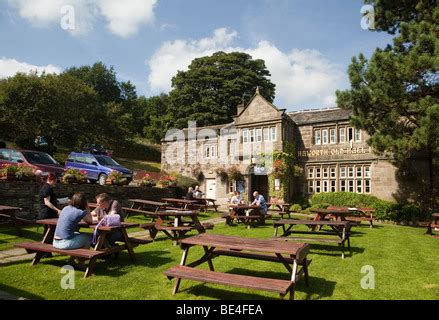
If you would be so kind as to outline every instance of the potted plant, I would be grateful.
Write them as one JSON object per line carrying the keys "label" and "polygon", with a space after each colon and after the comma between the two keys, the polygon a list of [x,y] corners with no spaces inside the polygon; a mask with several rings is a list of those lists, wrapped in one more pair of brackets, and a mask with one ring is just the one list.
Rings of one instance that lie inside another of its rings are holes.
{"label": "potted plant", "polygon": [[243,176],[242,174],[236,166],[232,166],[234,167],[229,168],[228,173],[229,178],[235,181],[241,181],[243,180]]}
{"label": "potted plant", "polygon": [[177,185],[177,179],[174,177],[170,175],[162,175],[160,178],[159,183],[163,188],[174,187]]}
{"label": "potted plant", "polygon": [[152,187],[156,186],[156,182],[155,180],[151,178],[150,174],[146,173],[142,178],[139,184],[142,187]]}
{"label": "potted plant", "polygon": [[67,170],[66,170],[64,175],[62,179],[62,182],[66,184],[83,183],[84,183],[87,181],[86,172],[84,171],[80,171],[76,169],[69,169]]}
{"label": "potted plant", "polygon": [[218,177],[220,177],[221,182],[226,183],[229,177],[227,171],[223,168],[220,167],[216,169],[216,173]]}
{"label": "potted plant", "polygon": [[18,179],[24,181],[30,181],[34,179],[35,179],[36,174],[35,176],[34,170],[30,167],[25,165],[20,165],[16,173],[17,180]]}
{"label": "potted plant", "polygon": [[107,184],[111,185],[115,185],[119,186],[126,185],[128,184],[128,180],[122,175],[124,174],[118,171],[114,170],[113,170],[109,175],[107,178]]}

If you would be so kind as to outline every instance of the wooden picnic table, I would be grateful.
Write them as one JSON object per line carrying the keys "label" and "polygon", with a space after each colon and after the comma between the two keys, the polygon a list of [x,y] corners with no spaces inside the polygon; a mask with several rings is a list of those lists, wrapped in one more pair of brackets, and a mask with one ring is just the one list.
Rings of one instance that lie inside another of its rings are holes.
{"label": "wooden picnic table", "polygon": [[195,230],[199,233],[205,233],[206,231],[205,227],[201,224],[198,218],[198,213],[193,211],[187,211],[165,210],[167,211],[157,212],[157,220],[155,224],[155,229],[158,231],[162,231],[167,237],[173,241],[173,245],[176,246],[186,233]]}
{"label": "wooden picnic table", "polygon": [[[247,238],[233,236],[206,234],[199,235],[182,240],[181,245],[183,253],[180,265],[163,272],[169,279],[176,278],[173,294],[177,293],[182,279],[186,279],[217,284],[261,290],[279,293],[282,299],[289,293],[290,299],[294,299],[294,287],[303,273],[308,286],[308,266],[312,260],[306,259],[310,246],[304,243],[297,243]],[[290,280],[282,280],[262,277],[248,276],[219,272],[215,272],[213,264],[213,259],[219,256],[227,256],[231,257],[267,261],[281,263],[286,267],[290,275]],[[187,265],[186,264],[190,247],[199,246],[204,248],[204,255],[199,259]],[[195,267],[207,262],[210,271],[197,269]]]}
{"label": "wooden picnic table", "polygon": [[168,205],[170,204],[178,206],[182,209],[185,210],[192,209],[195,205],[199,203],[197,200],[190,200],[171,198],[163,198],[162,201],[163,201]]}
{"label": "wooden picnic table", "polygon": [[[132,203],[131,208],[125,208],[125,212],[127,213],[127,217],[128,219],[130,213],[140,213],[144,215],[146,217],[152,217],[154,220],[156,217],[156,213],[160,211],[166,210],[167,206],[169,205],[165,204],[167,203],[154,201],[139,199],[129,199],[128,201]],[[129,209],[134,209],[132,210]]]}
{"label": "wooden picnic table", "polygon": [[218,205],[216,205],[216,201],[218,200],[211,198],[195,198],[195,200],[202,201],[202,203],[204,203],[206,207],[206,209],[207,211],[207,208],[212,207],[214,208],[217,213],[218,211]]}
{"label": "wooden picnic table", "polygon": [[347,207],[338,207],[334,206],[332,207],[328,207],[327,210],[332,210],[345,212],[349,213],[343,218],[351,222],[356,222],[360,225],[361,221],[365,221],[369,222],[371,230],[373,227],[373,221],[375,220],[375,216],[374,215],[376,210],[373,208],[363,208],[351,207],[353,208]]}
{"label": "wooden picnic table", "polygon": [[15,214],[22,210],[21,208],[8,206],[2,205],[0,205],[0,218],[11,221],[13,224],[17,232],[17,235],[21,237],[22,235],[20,220]]}
{"label": "wooden picnic table", "polygon": [[[132,261],[135,261],[135,256],[133,248],[139,244],[144,243],[148,243],[151,241],[141,241],[129,238],[126,230],[129,228],[134,228],[139,226],[139,224],[131,223],[122,223],[122,226],[116,227],[100,226],[97,242],[93,249],[93,250],[82,249],[74,250],[60,250],[53,247],[53,241],[58,218],[52,219],[38,220],[37,224],[47,226],[43,239],[40,243],[27,243],[17,244],[16,247],[24,248],[30,252],[37,252],[32,262],[32,265],[36,265],[47,253],[51,252],[80,257],[89,259],[90,261],[84,277],[89,277],[92,273],[97,259],[115,253],[127,250]],[[106,239],[109,234],[116,231],[120,231],[123,237],[123,245],[119,245],[109,248],[105,248]],[[95,229],[96,225],[90,225],[82,221],[78,225],[78,229],[83,228],[88,228]],[[95,254],[89,252],[94,250]]]}
{"label": "wooden picnic table", "polygon": [[[251,228],[251,224],[256,223],[261,224],[265,223],[265,218],[268,216],[259,212],[261,206],[253,205],[245,205],[237,204],[239,205],[230,204],[229,207],[229,214],[222,217],[226,219],[226,225],[230,225],[235,219],[238,223],[241,222],[248,226],[246,227],[249,229]],[[240,215],[236,214],[237,209],[245,210],[245,215]],[[258,211],[256,212],[258,213],[250,214],[252,210]]]}
{"label": "wooden picnic table", "polygon": [[[268,211],[273,211],[278,213],[281,217],[282,219],[285,214],[289,216],[287,217],[290,218],[290,211],[291,203],[284,203],[272,202],[268,202],[267,205]],[[269,208],[274,207],[278,209],[271,209]]]}
{"label": "wooden picnic table", "polygon": [[[346,241],[348,244],[348,248],[350,251],[350,233],[351,225],[349,221],[334,221],[320,220],[322,221],[304,220],[282,219],[274,222],[275,232],[275,239],[290,241],[318,242],[329,243],[336,243],[341,247],[342,253],[342,257],[344,260],[345,254],[344,250]],[[334,236],[338,239],[328,238],[304,237],[290,236],[295,234],[308,235],[315,235]],[[299,226],[304,225],[308,227],[310,231],[292,230],[294,226]],[[330,231],[320,229],[325,226],[330,227]],[[279,237],[278,230],[280,226],[283,232]],[[315,227],[320,227],[319,231],[315,231]]]}

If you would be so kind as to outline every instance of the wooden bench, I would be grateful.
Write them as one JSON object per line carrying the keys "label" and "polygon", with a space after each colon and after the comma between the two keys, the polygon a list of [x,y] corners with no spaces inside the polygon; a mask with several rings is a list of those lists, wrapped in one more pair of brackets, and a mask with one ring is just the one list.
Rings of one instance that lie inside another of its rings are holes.
{"label": "wooden bench", "polygon": [[[349,208],[339,207],[328,207],[327,210],[331,210],[352,211],[352,214],[349,214],[345,216],[345,220],[348,221],[355,223],[357,225],[361,225],[361,222],[364,221],[369,222],[371,230],[373,227],[373,221],[377,220],[376,219],[374,215],[375,209],[371,208],[358,208],[358,211],[353,210],[349,210]],[[353,213],[356,212],[358,213]]]}
{"label": "wooden bench", "polygon": [[[210,283],[228,286],[231,286],[264,291],[279,293],[282,299],[289,293],[290,295],[290,299],[293,299],[293,295],[295,282],[288,280],[270,279],[258,277],[240,275],[204,270],[183,266],[177,266],[163,272],[170,280],[174,278],[183,279],[187,279],[195,281],[200,281],[206,283]],[[172,293],[176,295],[176,292]]]}
{"label": "wooden bench", "polygon": [[265,220],[270,217],[268,216],[270,215],[248,215],[250,216],[244,215],[229,214],[225,214],[221,216],[224,219],[226,219],[225,224],[227,225],[231,225],[235,219],[238,223],[242,223],[248,226],[247,227],[249,230],[251,226],[253,224],[261,224],[261,225],[265,224]]}
{"label": "wooden bench", "polygon": [[93,270],[97,259],[98,258],[106,255],[106,252],[100,251],[96,251],[89,249],[64,250],[55,248],[52,244],[47,244],[39,242],[31,242],[25,243],[15,244],[15,247],[20,248],[26,249],[27,253],[36,253],[36,254],[32,262],[32,266],[38,264],[45,253],[55,253],[73,257],[90,261],[85,272],[84,278],[91,276]]}

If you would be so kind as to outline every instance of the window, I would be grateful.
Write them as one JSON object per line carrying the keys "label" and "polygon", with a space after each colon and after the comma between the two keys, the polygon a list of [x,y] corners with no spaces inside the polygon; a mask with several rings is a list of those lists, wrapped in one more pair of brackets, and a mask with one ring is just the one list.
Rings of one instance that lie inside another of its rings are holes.
{"label": "window", "polygon": [[250,143],[254,143],[255,141],[255,129],[250,129]]}
{"label": "window", "polygon": [[262,142],[262,129],[256,129],[256,141],[258,142]]}
{"label": "window", "polygon": [[348,184],[349,186],[349,192],[353,193],[354,191],[354,182],[353,180],[349,180]]}
{"label": "window", "polygon": [[345,143],[346,141],[346,129],[344,128],[340,128],[339,131],[339,142],[341,143]]}
{"label": "window", "polygon": [[14,163],[23,162],[24,160],[24,158],[20,152],[15,151],[11,151],[10,156],[11,162],[16,162]]}
{"label": "window", "polygon": [[334,192],[338,191],[336,189],[336,180],[331,180],[330,185],[330,192]]}
{"label": "window", "polygon": [[337,176],[336,171],[336,167],[331,167],[330,172],[331,170],[331,175],[330,173],[331,178],[336,178]]}
{"label": "window", "polygon": [[361,130],[357,129],[355,129],[355,141],[357,142],[361,142]]}
{"label": "window", "polygon": [[346,178],[346,167],[340,167],[340,178]]}
{"label": "window", "polygon": [[370,168],[369,166],[365,166],[364,169],[364,174],[365,178],[371,178],[371,173]]}
{"label": "window", "polygon": [[330,129],[330,144],[336,144],[336,130],[334,129]]}
{"label": "window", "polygon": [[314,182],[312,181],[308,181],[308,193],[310,194],[314,193]]}
{"label": "window", "polygon": [[326,129],[322,130],[322,144],[328,144],[328,131],[329,130]]}
{"label": "window", "polygon": [[314,177],[314,168],[308,168],[308,177],[309,179],[313,179]]}
{"label": "window", "polygon": [[9,161],[10,156],[10,152],[7,150],[0,150],[0,160],[5,160]]}
{"label": "window", "polygon": [[229,145],[229,150],[228,155],[234,156],[236,153],[236,143],[234,142],[230,142]]}
{"label": "window", "polygon": [[357,166],[356,169],[356,176],[357,178],[361,178],[362,176],[362,168],[361,166]]}
{"label": "window", "polygon": [[356,186],[357,184],[356,191],[358,193],[362,193],[362,180],[356,180]]}
{"label": "window", "polygon": [[315,193],[321,193],[321,182],[322,181],[319,180],[315,181]]}
{"label": "window", "polygon": [[276,127],[271,127],[271,139],[272,141],[276,141]]}
{"label": "window", "polygon": [[323,178],[328,178],[329,176],[329,169],[328,167],[324,167],[323,170]]}
{"label": "window", "polygon": [[315,170],[316,172],[315,175],[316,173],[315,177],[317,178],[321,178],[321,168],[316,168]]}
{"label": "window", "polygon": [[365,180],[365,193],[371,193],[371,181],[369,180]]}
{"label": "window", "polygon": [[349,143],[351,140],[352,142],[354,138],[353,133],[354,135],[353,130],[354,132],[353,128],[348,128],[348,139]]}
{"label": "window", "polygon": [[314,137],[315,135],[315,145],[321,145],[321,131],[319,130],[315,130]]}
{"label": "window", "polygon": [[208,145],[204,146],[204,155],[205,159],[212,159],[216,158],[217,148],[215,145]]}
{"label": "window", "polygon": [[350,178],[354,178],[354,167],[349,167],[348,170],[348,177]]}
{"label": "window", "polygon": [[323,192],[326,193],[329,191],[329,181],[325,180],[323,182]]}
{"label": "window", "polygon": [[341,192],[345,192],[347,191],[346,186],[346,180],[341,180],[340,183],[340,190]]}
{"label": "window", "polygon": [[246,130],[243,130],[243,143],[247,144],[249,140],[248,138],[249,134],[249,130],[248,129],[244,129]]}
{"label": "window", "polygon": [[264,128],[263,131],[264,141],[270,141],[270,135],[269,128]]}
{"label": "window", "polygon": [[237,191],[236,190],[236,185],[235,181],[231,180],[230,181],[229,179],[228,184],[229,193]]}

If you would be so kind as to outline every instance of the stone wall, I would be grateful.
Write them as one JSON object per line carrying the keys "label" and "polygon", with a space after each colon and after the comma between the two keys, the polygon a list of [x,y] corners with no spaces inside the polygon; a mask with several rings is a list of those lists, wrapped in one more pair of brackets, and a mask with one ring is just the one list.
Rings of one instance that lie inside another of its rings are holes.
{"label": "stone wall", "polygon": [[[126,186],[103,186],[91,184],[77,185],[72,185],[58,184],[55,188],[55,192],[58,198],[70,197],[77,192],[84,192],[87,196],[90,202],[95,202],[95,196],[101,193],[107,193],[115,199],[121,202],[124,206],[128,204],[127,199],[144,199],[157,201],[163,198],[176,196],[176,189],[145,188]],[[39,212],[38,196],[40,185],[34,182],[30,182],[0,181],[0,204],[23,208],[22,215],[26,217],[33,216]]]}

